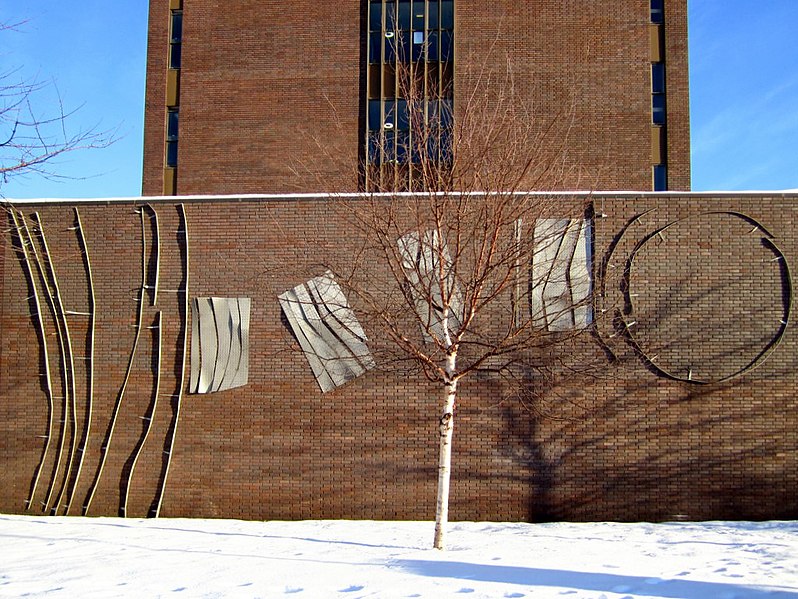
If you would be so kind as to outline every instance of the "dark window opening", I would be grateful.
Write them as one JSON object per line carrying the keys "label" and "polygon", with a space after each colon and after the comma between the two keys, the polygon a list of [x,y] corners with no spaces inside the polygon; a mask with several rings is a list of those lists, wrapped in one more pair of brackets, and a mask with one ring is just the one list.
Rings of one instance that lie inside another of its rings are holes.
{"label": "dark window opening", "polygon": [[381,37],[378,32],[374,32],[370,35],[369,46],[369,63],[379,63],[381,60],[381,47],[382,41]]}
{"label": "dark window opening", "polygon": [[427,169],[409,168],[410,164],[432,161],[431,169],[436,172],[446,161],[451,159],[454,33],[454,0],[369,0],[365,27],[367,60],[365,158],[367,162],[363,170],[366,189],[379,188],[398,181],[402,187],[409,189],[418,183],[412,179]]}
{"label": "dark window opening", "polygon": [[396,126],[396,103],[395,99],[390,101],[385,101],[384,111],[385,113],[385,117],[383,127],[386,130],[393,130]]}
{"label": "dark window opening", "polygon": [[174,69],[181,69],[181,64],[182,44],[178,43],[172,43],[170,46],[170,53],[169,68]]}
{"label": "dark window opening", "polygon": [[651,22],[659,24],[664,22],[664,0],[651,0],[650,6],[651,8]]}
{"label": "dark window opening", "polygon": [[182,11],[172,11],[171,16],[171,42],[182,42],[182,28],[183,16]]}
{"label": "dark window opening", "polygon": [[392,31],[396,29],[397,20],[396,19],[396,11],[395,2],[385,2],[385,29],[388,31]]}
{"label": "dark window opening", "polygon": [[452,31],[441,31],[441,35],[440,60],[444,62],[452,61],[453,56],[453,35]]}
{"label": "dark window opening", "polygon": [[454,19],[453,0],[442,0],[441,5],[441,21],[440,28],[446,30],[453,30],[454,26]]}
{"label": "dark window opening", "polygon": [[382,2],[378,0],[379,1],[371,1],[370,6],[369,23],[370,31],[380,31],[382,28]]}
{"label": "dark window opening", "polygon": [[178,141],[166,141],[166,167],[177,167],[178,153]]}
{"label": "dark window opening", "polygon": [[412,28],[415,30],[424,30],[425,13],[424,2],[414,2],[413,6],[412,17]]}
{"label": "dark window opening", "polygon": [[653,168],[653,191],[667,191],[667,170],[665,165],[654,165]]}
{"label": "dark window opening", "polygon": [[167,140],[177,140],[178,136],[179,114],[178,109],[168,109],[167,116],[167,132],[166,136]]}
{"label": "dark window opening", "polygon": [[396,103],[396,127],[402,131],[406,131],[410,129],[407,101],[403,99],[398,99]]}
{"label": "dark window opening", "polygon": [[396,159],[399,164],[405,164],[408,162],[408,158],[410,151],[410,134],[406,131],[401,131],[397,133]]}
{"label": "dark window opening", "polygon": [[399,29],[404,30],[409,30],[411,23],[411,5],[410,0],[399,0],[398,11],[399,9],[398,21]]}
{"label": "dark window opening", "polygon": [[371,131],[378,130],[381,124],[381,100],[377,99],[378,100],[369,100],[368,105],[368,129]]}
{"label": "dark window opening", "polygon": [[169,56],[169,68],[173,69],[177,69],[181,68],[182,43],[182,28],[183,16],[182,11],[171,11],[170,41]]}
{"label": "dark window opening", "polygon": [[398,62],[407,64],[410,60],[411,49],[410,36],[410,31],[403,31],[398,33],[397,50]]}
{"label": "dark window opening", "polygon": [[428,61],[433,62],[437,62],[439,59],[439,47],[438,45],[439,35],[438,31],[430,31],[428,35],[427,46]]}
{"label": "dark window opening", "polygon": [[441,127],[445,129],[450,129],[452,125],[453,115],[453,107],[451,99],[444,99],[441,101],[440,116]]}
{"label": "dark window opening", "polygon": [[661,125],[665,124],[666,119],[665,96],[666,95],[659,93],[652,95],[652,120],[654,124]]}
{"label": "dark window opening", "polygon": [[388,63],[392,63],[396,61],[396,37],[392,30],[385,33],[384,61]]}
{"label": "dark window opening", "polygon": [[383,138],[384,142],[383,149],[383,154],[386,162],[393,162],[395,159],[395,145],[396,139],[394,131],[385,131]]}
{"label": "dark window opening", "polygon": [[440,21],[439,22],[438,0],[429,0],[428,5],[428,28],[431,30],[438,29]]}
{"label": "dark window opening", "polygon": [[380,150],[380,134],[377,132],[370,132],[368,138],[368,159],[370,164],[378,163],[381,161]]}
{"label": "dark window opening", "polygon": [[665,93],[665,68],[664,63],[658,62],[652,64],[651,71],[652,93],[657,94]]}
{"label": "dark window opening", "polygon": [[383,68],[383,77],[382,96],[385,98],[394,98],[396,95],[396,67],[390,64],[385,64]]}
{"label": "dark window opening", "polygon": [[179,112],[177,108],[167,108],[166,131],[166,167],[177,167],[177,162],[179,123]]}

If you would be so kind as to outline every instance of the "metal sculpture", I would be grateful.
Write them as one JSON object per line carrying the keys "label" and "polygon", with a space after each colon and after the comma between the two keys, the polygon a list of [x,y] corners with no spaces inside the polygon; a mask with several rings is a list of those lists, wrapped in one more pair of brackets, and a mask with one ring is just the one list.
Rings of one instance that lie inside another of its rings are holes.
{"label": "metal sculpture", "polygon": [[278,299],[322,391],[327,392],[359,376],[376,365],[366,343],[366,336],[350,307],[345,296],[329,271],[324,274],[281,294]]}
{"label": "metal sculpture", "polygon": [[530,293],[530,306],[533,322],[536,326],[552,331],[565,331],[588,326],[592,320],[592,312],[589,302],[592,290],[590,238],[591,222],[585,219],[537,219],[534,230],[534,250],[532,260],[532,277]]}
{"label": "metal sculpture", "polygon": [[245,297],[237,298],[201,297],[193,299],[192,322],[192,340],[190,392],[201,394],[221,391],[245,385],[248,380],[250,307],[251,299]]}

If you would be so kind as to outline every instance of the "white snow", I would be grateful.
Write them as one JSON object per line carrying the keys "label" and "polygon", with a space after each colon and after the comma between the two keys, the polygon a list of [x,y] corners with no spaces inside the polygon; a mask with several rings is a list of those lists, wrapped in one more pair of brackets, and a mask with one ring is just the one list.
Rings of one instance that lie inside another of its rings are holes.
{"label": "white snow", "polygon": [[0,515],[0,597],[277,597],[354,599],[360,597],[569,598],[798,598],[798,522],[734,522],[639,524],[599,523],[452,523],[448,537],[449,549],[443,552],[430,549],[434,525],[427,522],[322,521],[288,522],[250,522],[227,520],[172,519],[56,518]]}

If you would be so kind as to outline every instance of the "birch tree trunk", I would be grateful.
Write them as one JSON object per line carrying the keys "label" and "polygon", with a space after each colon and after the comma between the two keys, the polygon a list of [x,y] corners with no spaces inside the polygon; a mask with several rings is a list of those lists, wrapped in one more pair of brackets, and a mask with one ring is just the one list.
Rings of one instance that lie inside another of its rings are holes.
{"label": "birch tree trunk", "polygon": [[[436,520],[434,540],[434,548],[444,550],[445,531],[448,521],[448,512],[451,466],[452,444],[454,417],[454,412],[457,384],[457,380],[450,380],[446,382],[444,389],[444,405],[440,423],[438,481],[436,512]],[[456,355],[448,355],[446,365],[447,375],[453,375],[455,369]]]}

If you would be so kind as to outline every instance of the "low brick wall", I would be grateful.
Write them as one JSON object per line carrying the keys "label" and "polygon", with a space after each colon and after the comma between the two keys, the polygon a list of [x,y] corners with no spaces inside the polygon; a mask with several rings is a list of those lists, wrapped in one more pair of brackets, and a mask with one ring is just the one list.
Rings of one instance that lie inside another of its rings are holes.
{"label": "low brick wall", "polygon": [[[160,514],[173,517],[430,519],[434,516],[439,389],[425,382],[374,370],[331,392],[322,394],[280,311],[277,295],[319,273],[308,247],[345,243],[347,234],[326,197],[180,198],[188,225],[188,296],[251,297],[249,382],[245,387],[204,395],[183,394],[170,462],[171,436],[181,379],[185,248],[179,202],[155,198],[115,202],[9,203],[32,226],[37,212],[45,233],[65,310],[89,313],[88,279],[74,213],[77,206],[89,253],[96,300],[93,395],[88,438],[88,316],[70,313],[67,318],[74,356],[76,396],[65,415],[58,340],[53,321],[44,320],[53,384],[52,435],[33,498],[32,513],[40,513],[41,503],[71,505],[70,514],[80,514],[94,486],[115,411],[115,427],[88,514],[117,515],[127,493],[127,516],[151,515],[170,464]],[[780,323],[790,298],[789,266],[797,264],[795,194],[594,194],[588,198],[595,210],[594,255],[598,311],[596,333],[571,355],[600,366],[547,387],[532,406],[504,398],[497,383],[477,378],[462,385],[455,430],[451,518],[475,520],[632,520],[797,517],[796,337]],[[9,215],[0,261],[0,513],[24,513],[45,448],[49,414],[43,352],[22,253]],[[153,307],[148,289],[136,352],[133,356],[144,246],[148,277],[155,273],[155,234],[158,238],[158,297]],[[162,319],[160,378],[157,374],[158,338],[154,327],[158,311]],[[75,453],[70,448],[69,430],[76,414]],[[677,379],[720,381],[702,385]],[[139,210],[148,201],[143,226]],[[63,477],[74,454],[66,487]],[[119,401],[129,365],[130,378]]]}

